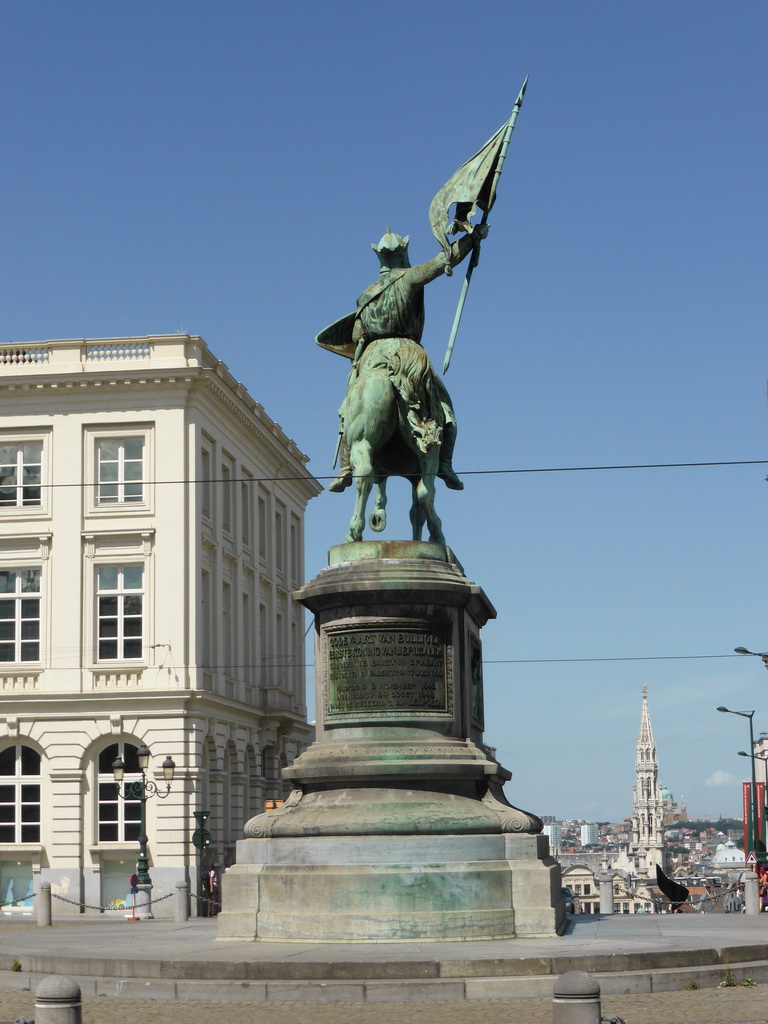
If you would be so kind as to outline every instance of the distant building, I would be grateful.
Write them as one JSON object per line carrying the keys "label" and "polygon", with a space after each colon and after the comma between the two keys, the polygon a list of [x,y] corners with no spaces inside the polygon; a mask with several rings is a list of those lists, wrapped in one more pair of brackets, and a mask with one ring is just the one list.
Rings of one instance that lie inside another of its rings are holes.
{"label": "distant building", "polygon": [[550,847],[552,848],[559,847],[562,841],[562,829],[560,824],[556,823],[544,824],[543,830],[544,834],[549,838]]}
{"label": "distant building", "polygon": [[595,823],[586,823],[581,826],[580,831],[580,840],[583,847],[595,845],[599,844],[600,835],[599,826]]}
{"label": "distant building", "polygon": [[684,795],[681,799],[680,807],[676,802],[671,791],[667,787],[662,787],[661,794],[663,814],[663,824],[667,827],[672,826],[679,823],[688,821],[686,802]]}

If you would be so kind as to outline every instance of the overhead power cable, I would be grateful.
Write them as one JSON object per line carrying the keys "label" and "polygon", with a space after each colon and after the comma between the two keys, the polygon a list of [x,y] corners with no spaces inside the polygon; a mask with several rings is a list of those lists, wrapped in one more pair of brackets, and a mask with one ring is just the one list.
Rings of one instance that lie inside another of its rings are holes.
{"label": "overhead power cable", "polygon": [[[713,655],[641,656],[598,657],[586,658],[493,659],[483,659],[484,665],[521,664],[549,664],[610,662],[688,660],[702,660],[740,658],[737,654]],[[273,671],[284,671],[290,668],[314,668],[314,663],[296,662],[290,661],[292,654],[274,656],[257,663],[241,663],[223,664],[217,663],[195,664],[195,669],[203,671],[240,671],[244,670]],[[159,662],[151,665],[140,664],[136,667],[143,672],[166,668],[165,664]],[[51,666],[44,667],[44,671],[71,671],[79,666]],[[95,671],[104,671],[109,669],[110,662],[100,662],[87,666]],[[174,663],[176,668],[186,668],[189,666]],[[304,635],[305,639],[312,623]]]}
{"label": "overhead power cable", "polygon": [[615,662],[661,660],[686,660],[709,659],[736,658],[740,656],[735,654],[724,654],[718,655],[658,656],[634,656],[587,658],[558,658],[536,659],[483,659],[483,664],[517,664],[556,663],[603,662]]}
{"label": "overhead power cable", "polygon": [[[543,473],[559,473],[682,468],[697,468],[756,465],[768,465],[767,460],[744,460],[689,462],[654,464],[628,464],[581,466],[508,468],[498,469],[457,470],[458,474],[463,476],[476,475],[505,475]],[[335,474],[315,476],[307,471],[307,475],[297,476],[286,475],[268,476],[253,476],[218,478],[183,478],[172,480],[137,480],[130,483],[158,486],[165,485],[184,485],[188,484],[207,485],[245,483],[249,484],[300,481],[305,481],[310,478],[320,481],[336,479]],[[47,488],[85,487],[97,489],[100,485],[98,481],[78,482],[24,484],[28,486]],[[22,486],[16,482],[2,484],[7,487]]]}

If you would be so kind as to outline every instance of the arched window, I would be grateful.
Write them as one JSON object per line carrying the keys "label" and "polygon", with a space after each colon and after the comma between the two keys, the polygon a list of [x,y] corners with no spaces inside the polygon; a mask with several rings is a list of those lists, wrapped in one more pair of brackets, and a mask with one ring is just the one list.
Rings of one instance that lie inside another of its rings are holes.
{"label": "arched window", "polygon": [[112,771],[112,765],[119,754],[125,765],[124,783],[142,780],[137,757],[138,747],[127,743],[114,743],[103,749],[98,757],[98,841],[101,843],[138,841],[140,832],[141,800],[125,800],[119,795]]}
{"label": "arched window", "polygon": [[11,843],[40,843],[40,823],[41,757],[33,748],[19,744],[0,750],[0,842]]}

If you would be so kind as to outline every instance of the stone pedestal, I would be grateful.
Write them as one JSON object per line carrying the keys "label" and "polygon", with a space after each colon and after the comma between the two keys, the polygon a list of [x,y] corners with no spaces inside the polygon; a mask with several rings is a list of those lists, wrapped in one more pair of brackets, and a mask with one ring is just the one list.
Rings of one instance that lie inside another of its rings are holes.
{"label": "stone pedestal", "polygon": [[237,849],[237,863],[224,873],[218,937],[292,941],[405,941],[419,939],[472,939],[555,934],[563,925],[559,867],[549,854],[538,817],[509,804],[501,788],[511,777],[483,744],[484,715],[480,629],[496,613],[481,588],[468,580],[448,548],[422,542],[359,542],[331,548],[329,566],[295,595],[316,617],[317,740],[284,774],[295,788],[282,807],[250,819]]}

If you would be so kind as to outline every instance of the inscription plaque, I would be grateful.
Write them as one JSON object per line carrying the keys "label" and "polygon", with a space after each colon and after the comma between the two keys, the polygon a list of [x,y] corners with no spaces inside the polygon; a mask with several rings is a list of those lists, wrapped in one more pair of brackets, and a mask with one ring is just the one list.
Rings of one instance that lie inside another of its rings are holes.
{"label": "inscription plaque", "polygon": [[434,630],[412,628],[363,630],[327,634],[327,715],[391,711],[406,712],[447,712],[445,637]]}

